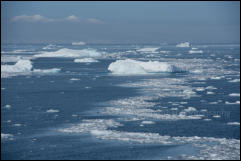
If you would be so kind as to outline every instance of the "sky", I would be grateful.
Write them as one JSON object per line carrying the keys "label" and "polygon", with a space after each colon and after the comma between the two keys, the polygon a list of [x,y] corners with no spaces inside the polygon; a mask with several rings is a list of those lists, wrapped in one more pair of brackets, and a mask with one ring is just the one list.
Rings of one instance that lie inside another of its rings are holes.
{"label": "sky", "polygon": [[211,2],[192,2],[188,1],[184,2],[162,2],[154,1],[150,2],[146,1],[107,2],[89,1],[84,2],[50,1],[35,1],[29,2],[7,1],[1,3],[1,43],[70,43],[74,41],[82,41],[88,43],[101,43],[105,44],[110,43],[174,43],[188,41],[195,43],[240,43],[240,2],[231,1]]}

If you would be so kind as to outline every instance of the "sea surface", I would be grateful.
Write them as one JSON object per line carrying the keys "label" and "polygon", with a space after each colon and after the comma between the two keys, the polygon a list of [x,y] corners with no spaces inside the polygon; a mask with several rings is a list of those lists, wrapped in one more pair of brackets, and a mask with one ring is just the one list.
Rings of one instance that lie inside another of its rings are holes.
{"label": "sea surface", "polygon": [[207,159],[240,159],[240,44],[195,44],[183,43],[178,45],[174,44],[112,44],[108,45],[36,44],[2,44],[1,55],[1,159],[5,160],[12,159],[111,159]]}

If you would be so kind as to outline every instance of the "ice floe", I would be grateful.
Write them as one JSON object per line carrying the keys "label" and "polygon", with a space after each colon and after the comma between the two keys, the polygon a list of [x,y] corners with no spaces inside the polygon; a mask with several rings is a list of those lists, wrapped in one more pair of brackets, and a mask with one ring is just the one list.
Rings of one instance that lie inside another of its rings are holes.
{"label": "ice floe", "polygon": [[240,122],[228,122],[227,125],[236,126],[240,126]]}
{"label": "ice floe", "polygon": [[240,97],[240,93],[232,93],[228,95],[231,97]]}
{"label": "ice floe", "polygon": [[234,79],[230,81],[227,82],[234,83],[240,82],[240,79]]}
{"label": "ice floe", "polygon": [[85,58],[81,59],[75,59],[74,62],[77,63],[89,63],[98,62],[98,60],[91,58]]}
{"label": "ice floe", "polygon": [[58,113],[60,111],[56,109],[50,109],[45,112],[50,113]]}
{"label": "ice floe", "polygon": [[204,52],[201,50],[189,50],[189,52],[187,53],[191,54],[195,54],[198,53],[196,54],[200,53],[200,54]]}
{"label": "ice floe", "polygon": [[240,101],[233,102],[225,101],[225,104],[230,105],[240,104]]}
{"label": "ice floe", "polygon": [[7,134],[1,133],[1,139],[2,141],[7,140],[13,140],[13,135],[11,134]]}

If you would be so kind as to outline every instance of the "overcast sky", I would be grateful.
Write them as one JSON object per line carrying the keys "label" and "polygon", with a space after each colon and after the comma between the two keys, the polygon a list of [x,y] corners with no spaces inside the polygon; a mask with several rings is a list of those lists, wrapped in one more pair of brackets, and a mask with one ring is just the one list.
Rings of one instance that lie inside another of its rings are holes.
{"label": "overcast sky", "polygon": [[195,43],[240,43],[240,2],[148,2],[26,2],[12,2],[1,2],[1,39],[3,43],[70,43],[74,41],[83,41],[89,43],[164,43],[162,42],[173,43],[187,41]]}

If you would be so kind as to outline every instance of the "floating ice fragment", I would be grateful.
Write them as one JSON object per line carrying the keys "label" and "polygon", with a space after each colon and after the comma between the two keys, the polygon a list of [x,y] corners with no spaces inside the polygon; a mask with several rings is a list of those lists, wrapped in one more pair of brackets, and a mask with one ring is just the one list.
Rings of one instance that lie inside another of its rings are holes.
{"label": "floating ice fragment", "polygon": [[55,109],[54,109],[50,109],[45,112],[50,113],[56,113],[60,111]]}
{"label": "floating ice fragment", "polygon": [[229,94],[229,96],[234,97],[240,97],[240,93],[233,93]]}
{"label": "floating ice fragment", "polygon": [[238,126],[240,126],[240,122],[228,122],[227,125]]}

